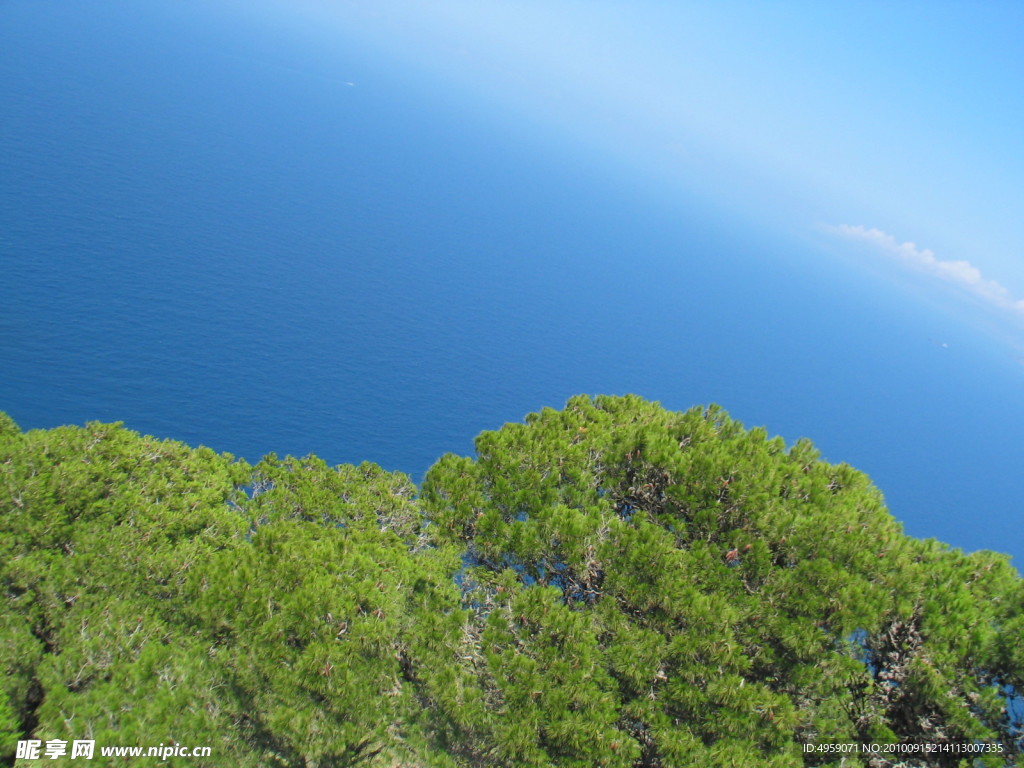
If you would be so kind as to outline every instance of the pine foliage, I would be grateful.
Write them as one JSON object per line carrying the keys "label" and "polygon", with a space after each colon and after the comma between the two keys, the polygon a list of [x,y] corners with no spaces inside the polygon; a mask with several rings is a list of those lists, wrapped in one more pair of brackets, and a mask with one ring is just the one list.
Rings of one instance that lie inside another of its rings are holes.
{"label": "pine foliage", "polygon": [[[1022,747],[1019,691],[1024,690],[1024,582],[1002,554],[963,552],[906,536],[867,477],[848,466],[824,463],[807,439],[788,446],[762,429],[748,430],[715,406],[675,414],[639,397],[579,397],[477,437],[475,457],[443,456],[417,489],[408,477],[371,465],[330,467],[317,457],[267,457],[255,465],[209,450],[139,435],[113,423],[24,432],[0,413],[0,664],[0,760],[11,760],[17,739],[95,739],[99,743],[208,745],[214,766],[433,766],[673,768],[687,766],[922,765],[1013,765]],[[947,751],[893,757],[827,754],[804,746],[845,742],[926,745],[989,744],[1000,749],[978,758]]]}

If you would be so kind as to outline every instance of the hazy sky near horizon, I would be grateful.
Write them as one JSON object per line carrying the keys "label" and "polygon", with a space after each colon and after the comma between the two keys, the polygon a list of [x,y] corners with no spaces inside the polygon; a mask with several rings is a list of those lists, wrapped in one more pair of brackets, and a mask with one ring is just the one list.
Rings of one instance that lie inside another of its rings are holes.
{"label": "hazy sky near horizon", "polygon": [[1024,119],[1024,5],[1015,2],[863,3],[841,5],[806,2],[659,3],[509,2],[390,0],[386,3],[264,0],[247,11],[283,32],[309,38],[310,73],[336,72],[338,81],[356,88],[375,88],[373,76],[330,60],[330,51],[353,43],[374,48],[399,68],[447,97],[436,108],[462,111],[467,119],[559,143],[612,173],[642,178],[663,194],[667,187],[702,198],[745,226],[834,239],[850,259],[889,257],[891,269],[910,271],[925,293],[944,283],[992,308],[1006,326],[1004,336],[1024,345]]}

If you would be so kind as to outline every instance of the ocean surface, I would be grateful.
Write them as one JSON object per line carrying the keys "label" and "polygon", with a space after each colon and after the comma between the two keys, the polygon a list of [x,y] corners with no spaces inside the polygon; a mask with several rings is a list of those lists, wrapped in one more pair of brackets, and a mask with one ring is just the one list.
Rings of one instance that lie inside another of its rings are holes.
{"label": "ocean surface", "polygon": [[1024,559],[1020,438],[1024,431],[1024,371],[1009,347],[943,298],[925,296],[901,279],[864,269],[814,237],[763,231],[684,184],[671,195],[535,126],[474,110],[437,84],[418,79],[350,36],[329,52],[306,50],[294,39],[242,21],[215,3],[38,2],[0,1],[0,404],[24,429],[100,420],[254,459],[266,453],[319,455],[332,463],[371,461],[419,477],[445,451],[469,454],[474,435],[579,393],[636,393],[676,410],[716,401],[749,426],[761,425],[789,440],[809,436],[829,461],[846,461],[870,474],[909,533],[970,550],[989,547]]}

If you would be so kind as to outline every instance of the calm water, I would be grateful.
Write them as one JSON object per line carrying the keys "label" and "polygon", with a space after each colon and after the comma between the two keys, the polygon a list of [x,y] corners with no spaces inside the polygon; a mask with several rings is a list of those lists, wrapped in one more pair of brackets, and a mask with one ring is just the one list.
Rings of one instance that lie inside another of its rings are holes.
{"label": "calm water", "polygon": [[196,4],[0,2],[0,403],[25,429],[98,419],[256,459],[264,453],[317,453],[332,463],[369,460],[419,476],[443,451],[470,452],[473,435],[580,392],[637,393],[676,409],[715,400],[749,425],[763,424],[790,440],[806,434],[830,460],[848,462],[870,473],[910,532],[970,549],[986,547],[1023,555],[1019,437],[1024,431],[1021,367],[997,343],[890,282],[864,273],[809,241],[750,232],[740,217],[702,203],[698,188],[668,197],[537,130],[480,115],[345,38],[326,60]]}

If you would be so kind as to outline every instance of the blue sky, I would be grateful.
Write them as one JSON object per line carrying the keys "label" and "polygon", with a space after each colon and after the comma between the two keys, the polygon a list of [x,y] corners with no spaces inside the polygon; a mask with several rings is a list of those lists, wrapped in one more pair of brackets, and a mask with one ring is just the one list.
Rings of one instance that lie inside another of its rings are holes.
{"label": "blue sky", "polygon": [[[1016,2],[856,3],[471,2],[462,0],[282,3],[275,0],[258,8],[264,22],[314,40],[322,52],[353,42],[370,46],[448,98],[447,107],[512,130],[558,142],[614,173],[644,179],[654,191],[698,194],[747,227],[833,240],[844,257],[909,274],[924,293],[953,289],[994,314],[1005,340],[1024,343],[1024,144],[1019,135],[1024,119],[1024,5]],[[375,86],[338,60],[336,78],[357,87]],[[333,66],[328,57],[309,67],[322,74]]]}

